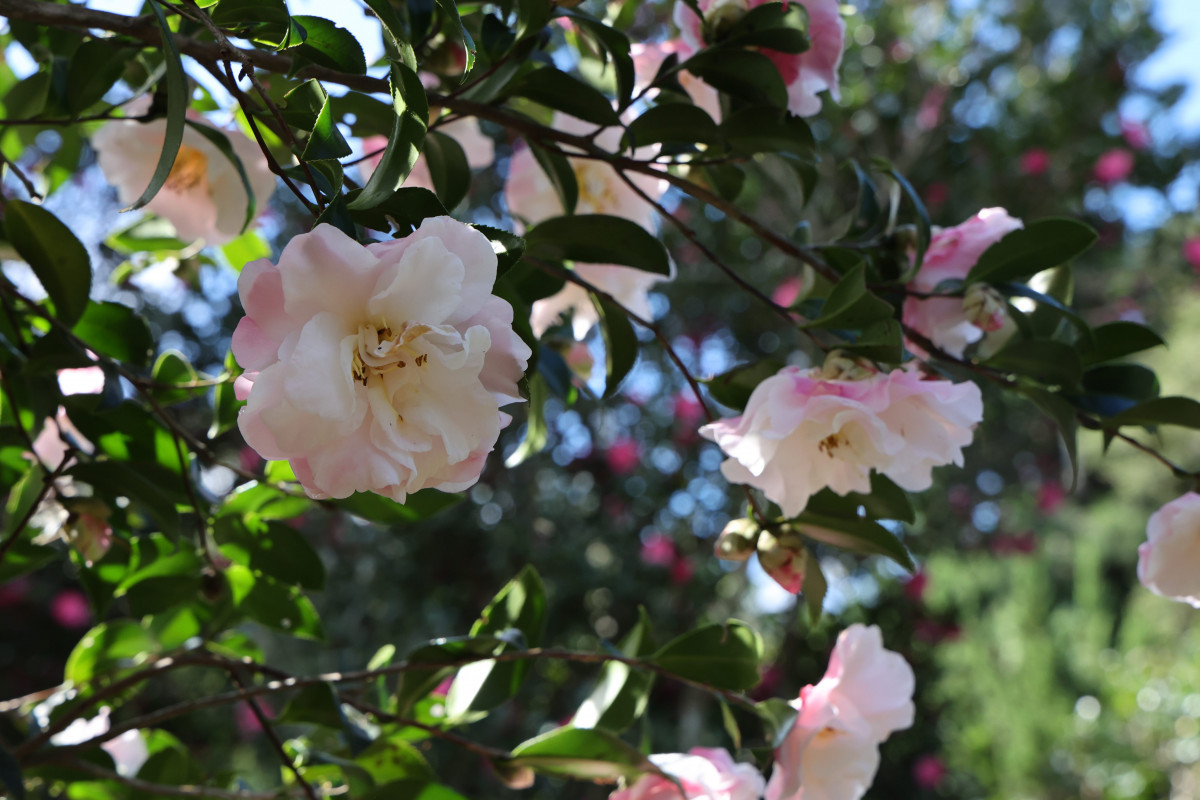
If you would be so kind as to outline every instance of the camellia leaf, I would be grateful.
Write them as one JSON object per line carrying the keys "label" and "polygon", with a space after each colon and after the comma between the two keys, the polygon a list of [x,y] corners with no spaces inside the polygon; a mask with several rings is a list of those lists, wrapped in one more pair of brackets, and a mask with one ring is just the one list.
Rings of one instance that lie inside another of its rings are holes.
{"label": "camellia leaf", "polygon": [[525,766],[542,773],[567,776],[585,780],[614,780],[621,777],[634,781],[642,773],[653,768],[647,757],[638,750],[612,735],[601,730],[564,727],[553,730],[522,743],[512,750],[513,758],[508,764],[514,767]]}
{"label": "camellia leaf", "polygon": [[451,0],[437,0],[438,5],[446,16],[451,19],[462,42],[466,55],[463,79],[470,73],[474,66],[476,55],[476,48],[474,40],[462,22],[456,3]]}
{"label": "camellia leaf", "polygon": [[967,284],[982,281],[991,283],[1006,282],[1028,277],[1049,268],[1058,266],[1088,249],[1098,236],[1090,226],[1072,219],[1052,218],[1031,223],[1025,227],[1011,232],[988,249],[966,276]]}
{"label": "camellia leaf", "polygon": [[766,56],[758,52],[721,46],[706,48],[697,53],[680,66],[726,94],[753,102],[758,102],[782,109],[787,107],[787,89],[774,63]]}
{"label": "camellia leaf", "polygon": [[291,19],[303,27],[305,34],[304,41],[291,51],[305,61],[345,72],[356,74],[365,74],[367,66],[361,45],[351,32],[324,18],[305,15],[293,15]]}
{"label": "camellia leaf", "polygon": [[[578,728],[601,728],[618,733],[626,729],[644,714],[654,680],[654,673],[648,670],[639,670],[621,662],[609,661],[602,667],[596,686],[576,712],[571,724]],[[623,655],[633,658],[642,658],[656,650],[651,633],[651,621],[643,606],[639,611],[639,620],[621,642],[620,649]]]}
{"label": "camellia leaf", "polygon": [[139,366],[147,364],[154,345],[154,340],[147,321],[127,306],[112,302],[90,302],[72,332],[92,350],[124,362]]}
{"label": "camellia leaf", "polygon": [[887,556],[910,572],[916,572],[916,566],[907,550],[893,532],[878,523],[867,519],[830,516],[805,511],[797,519],[796,530],[805,537],[853,552]]}
{"label": "camellia leaf", "polygon": [[711,116],[701,108],[684,103],[667,103],[650,108],[628,125],[625,135],[624,146],[631,149],[666,142],[690,144],[695,143],[712,143],[720,141],[720,131]]}
{"label": "camellia leaf", "polygon": [[513,93],[554,110],[561,111],[584,121],[605,126],[615,126],[620,124],[620,119],[609,100],[595,88],[553,67],[546,67],[531,72],[513,89]]}
{"label": "camellia leaf", "polygon": [[671,274],[669,256],[660,240],[633,221],[621,217],[599,214],[582,214],[550,218],[538,224],[526,234],[526,248],[530,257],[553,262],[565,260],[622,265],[665,276]]}
{"label": "camellia leaf", "polygon": [[1092,328],[1093,346],[1089,348],[1081,348],[1081,356],[1084,363],[1089,365],[1119,358],[1159,346],[1165,346],[1164,340],[1155,332],[1144,325],[1128,321],[1116,321]]}
{"label": "camellia leaf", "polygon": [[577,177],[569,159],[558,152],[530,143],[530,151],[552,185],[562,205],[564,214],[570,215],[574,213],[578,200],[579,187]]}
{"label": "camellia leaf", "polygon": [[631,47],[629,38],[617,28],[605,24],[594,18],[573,9],[560,9],[561,14],[570,18],[585,35],[593,39],[606,53],[614,67],[615,73],[619,107],[623,109],[630,104],[635,84],[635,67],[630,51]]}
{"label": "camellia leaf", "polygon": [[532,455],[542,451],[548,442],[548,429],[544,414],[544,406],[549,394],[548,384],[540,373],[534,373],[528,379],[529,401],[524,437],[516,450],[504,462],[506,467],[512,468],[522,463]]}
{"label": "camellia leaf", "polygon": [[833,288],[822,307],[820,316],[805,325],[806,328],[861,328],[891,318],[895,312],[890,304],[869,292],[866,287],[864,266],[860,264],[851,269]]}
{"label": "camellia leaf", "polygon": [[776,3],[766,3],[750,9],[738,20],[721,33],[720,44],[727,47],[759,47],[781,52],[796,54],[809,50],[808,17],[802,4]]}
{"label": "camellia leaf", "polygon": [[605,298],[593,295],[592,299],[598,314],[606,355],[606,371],[605,396],[611,396],[615,394],[619,386],[636,362],[638,351],[638,341],[631,323],[626,314]]}
{"label": "camellia leaf", "polygon": [[459,667],[420,667],[422,663],[438,664],[450,663],[467,657],[494,653],[501,643],[492,636],[479,636],[436,640],[409,653],[404,661],[412,667],[400,673],[396,694],[396,707],[399,714],[407,714],[414,703],[427,695],[445,679],[457,671]]}
{"label": "camellia leaf", "polygon": [[73,325],[84,314],[91,286],[91,267],[87,251],[66,225],[53,214],[39,206],[19,200],[8,200],[4,221],[7,237],[20,257],[27,262],[54,304],[56,316],[67,325]]}
{"label": "camellia leaf", "polygon": [[463,148],[453,137],[432,130],[426,135],[423,152],[437,196],[447,209],[452,209],[459,205],[465,197],[470,187],[470,167]]}
{"label": "camellia leaf", "polygon": [[986,361],[988,365],[1033,378],[1049,386],[1077,386],[1082,378],[1082,365],[1077,351],[1067,344],[1053,340],[1039,339],[1035,340],[1019,340],[1012,343]]}
{"label": "camellia leaf", "polygon": [[401,62],[392,61],[390,69],[390,86],[395,117],[392,130],[378,166],[362,191],[349,205],[351,211],[378,206],[399,189],[410,172],[422,149],[428,124],[429,107],[424,88],[415,71]]}
{"label": "camellia leaf", "polygon": [[[327,92],[318,80],[311,79],[286,93],[281,111],[288,124],[308,134],[304,141],[302,152],[297,154],[304,161],[334,160],[350,155],[352,151],[335,124]],[[326,187],[325,196],[331,196],[339,187]]]}
{"label": "camellia leaf", "polygon": [[716,688],[739,691],[748,689],[758,684],[760,679],[759,668],[763,645],[760,635],[745,623],[735,620],[730,620],[724,624],[707,625],[685,633],[669,642],[648,660],[669,673]]}
{"label": "camellia leaf", "polygon": [[1180,396],[1169,396],[1149,400],[1103,421],[1105,429],[1114,429],[1127,425],[1153,426],[1162,425],[1172,425],[1200,430],[1200,403],[1191,398]]}
{"label": "camellia leaf", "polygon": [[153,2],[148,4],[158,23],[164,45],[162,49],[166,63],[165,88],[167,113],[163,146],[149,184],[139,198],[121,211],[137,210],[143,207],[153,199],[169,177],[177,156],[183,137],[189,94],[186,75],[183,68],[179,49],[172,32],[158,4]]}
{"label": "camellia leaf", "polygon": [[68,111],[75,116],[102,99],[104,95],[122,75],[129,59],[137,52],[135,48],[115,46],[112,42],[102,39],[91,39],[82,43],[72,55],[66,82],[66,103]]}
{"label": "camellia leaf", "polygon": [[236,426],[239,409],[246,403],[237,399],[234,387],[235,378],[242,372],[231,350],[225,356],[223,377],[228,379],[214,387],[213,404],[213,420],[208,431],[209,438],[215,438]]}
{"label": "camellia leaf", "polygon": [[152,372],[152,380],[158,385],[152,388],[152,393],[158,403],[166,405],[182,402],[207,391],[207,387],[187,387],[199,380],[199,374],[180,352],[172,350],[161,354],[155,363]]}
{"label": "camellia leaf", "polygon": [[744,409],[754,389],[763,381],[779,372],[784,366],[784,362],[774,359],[764,360],[736,367],[704,382],[714,400],[730,408],[740,411]]}
{"label": "camellia leaf", "polygon": [[753,106],[738,110],[722,122],[719,132],[734,154],[748,156],[760,153],[784,153],[808,159],[814,159],[815,144],[810,128],[802,118],[788,114],[785,110],[768,106]]}
{"label": "camellia leaf", "polygon": [[828,587],[827,581],[820,566],[819,559],[810,553],[809,557],[805,559],[805,571],[802,589],[810,622],[815,625],[821,618],[824,600]]}
{"label": "camellia leaf", "polygon": [[771,698],[756,704],[756,709],[762,722],[766,741],[772,749],[780,748],[794,726],[799,711],[782,698]]}

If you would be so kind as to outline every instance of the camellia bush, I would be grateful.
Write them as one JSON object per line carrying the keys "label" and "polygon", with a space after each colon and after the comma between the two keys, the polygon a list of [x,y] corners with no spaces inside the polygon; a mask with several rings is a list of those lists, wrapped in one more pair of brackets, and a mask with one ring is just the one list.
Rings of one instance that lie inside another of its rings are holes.
{"label": "camellia bush", "polygon": [[[1079,452],[1139,458],[1176,497],[1144,520],[1146,541],[1119,556],[1149,591],[1200,608],[1200,477],[1166,445],[1183,429],[1200,429],[1200,402],[1167,394],[1141,355],[1166,344],[1143,320],[1097,316],[1075,302],[1100,293],[1074,274],[1097,258],[1096,202],[1046,190],[1021,203],[1048,215],[1028,218],[990,201],[963,206],[953,189],[974,179],[958,150],[947,164],[914,156],[921,143],[878,124],[915,103],[913,130],[936,131],[970,65],[942,64],[944,81],[903,86],[863,70],[885,58],[875,36],[894,31],[886,57],[903,66],[917,55],[892,18],[900,4],[743,0],[342,3],[337,20],[300,13],[283,0],[149,0],[133,15],[44,0],[0,0],[1,98],[0,481],[6,496],[0,543],[0,606],[15,636],[0,654],[0,784],[11,798],[445,798],[510,796],[718,800],[857,800],[873,786],[890,736],[923,725],[909,637],[947,638],[900,616],[932,574],[962,599],[992,584],[954,585],[954,540],[935,531],[933,496],[986,445],[999,451],[1022,419],[1058,432],[1037,458],[1061,459],[1060,495],[1079,483]],[[907,581],[890,622],[823,616],[835,570],[870,561]],[[1087,153],[1094,189],[1128,180],[1151,134],[1122,119],[1123,146]],[[786,625],[765,624],[748,598],[770,592],[804,599]],[[1026,146],[1015,166],[1030,184],[1063,168],[1045,147]],[[53,628],[25,610],[27,597],[52,594]],[[990,670],[964,647],[947,665]],[[1004,165],[977,173],[1003,191]],[[972,120],[969,88],[955,113]],[[973,709],[964,691],[945,705]]]}

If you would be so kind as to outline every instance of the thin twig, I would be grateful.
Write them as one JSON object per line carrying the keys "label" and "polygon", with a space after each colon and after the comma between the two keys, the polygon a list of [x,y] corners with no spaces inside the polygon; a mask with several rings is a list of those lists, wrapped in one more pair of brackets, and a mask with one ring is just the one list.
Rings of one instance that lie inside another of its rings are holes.
{"label": "thin twig", "polygon": [[[318,796],[313,786],[309,784],[296,766],[293,759],[288,755],[278,734],[275,730],[271,720],[267,717],[258,701],[252,697],[247,697],[246,702],[272,746],[284,765],[291,772],[309,800],[318,800]],[[228,670],[229,677],[239,689],[245,689],[246,685],[238,674],[236,667],[231,665]]]}
{"label": "thin twig", "polygon": [[223,800],[276,800],[288,790],[282,786],[278,792],[263,792],[227,791],[209,787],[185,784],[181,785],[160,784],[122,775],[86,761],[76,759],[69,762],[70,767],[98,778],[113,781],[137,790],[149,793],[152,797],[219,798]]}
{"label": "thin twig", "polygon": [[31,180],[24,173],[19,166],[0,151],[0,164],[6,164],[12,172],[22,184],[31,198],[42,199],[43,196],[37,192],[35,187]]}
{"label": "thin twig", "polygon": [[68,446],[61,462],[54,470],[43,477],[43,483],[36,498],[8,536],[0,545],[0,565],[4,561],[8,553],[15,544],[42,502],[53,487],[57,478],[65,471],[74,453],[74,448]]}

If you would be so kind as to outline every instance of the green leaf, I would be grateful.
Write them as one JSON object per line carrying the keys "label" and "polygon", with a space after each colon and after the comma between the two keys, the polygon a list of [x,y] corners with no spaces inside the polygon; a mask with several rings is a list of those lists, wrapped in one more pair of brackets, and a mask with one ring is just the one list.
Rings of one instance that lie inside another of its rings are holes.
{"label": "green leaf", "polygon": [[[303,161],[332,160],[351,155],[352,151],[335,124],[330,106],[328,94],[318,80],[310,79],[285,94],[281,111],[284,118],[291,126],[307,133],[305,137],[302,152],[298,154]],[[331,188],[335,191],[340,187],[335,186]]]}
{"label": "green leaf", "polygon": [[915,522],[915,514],[906,492],[885,476],[872,471],[870,478],[871,490],[870,494],[849,493],[843,496],[839,495],[828,489],[824,489],[811,497],[806,507],[807,511],[825,515],[847,517],[856,516],[861,506],[869,518],[897,520],[910,523]]}
{"label": "green leaf", "polygon": [[915,572],[916,566],[907,550],[894,533],[878,523],[867,519],[832,516],[805,511],[797,519],[797,531],[805,537],[856,553],[882,555],[891,559],[910,572]]}
{"label": "green leaf", "polygon": [[137,52],[136,48],[115,46],[112,42],[102,39],[91,39],[82,43],[72,55],[66,82],[66,106],[71,115],[77,115],[102,99],[104,95],[122,75],[129,59]]}
{"label": "green leaf", "polygon": [[407,496],[405,503],[401,504],[379,494],[359,492],[347,498],[331,502],[343,510],[362,518],[388,525],[404,522],[413,522],[425,519],[460,503],[464,498],[464,494],[451,494],[432,489],[425,489]]}
{"label": "green leaf", "polygon": [[274,48],[288,47],[291,31],[290,19],[284,0],[221,0],[211,12],[212,20],[220,27],[232,30],[242,36],[268,45]]}
{"label": "green leaf", "polygon": [[429,107],[424,88],[416,72],[405,64],[393,61],[390,68],[390,87],[395,118],[387,146],[376,169],[361,192],[349,205],[351,211],[378,206],[399,189],[410,172],[422,149],[428,124]]}
{"label": "green leaf", "polygon": [[536,103],[598,125],[609,126],[621,125],[620,119],[613,107],[611,101],[593,87],[553,67],[545,67],[531,72],[512,89],[514,95],[526,98]]}
{"label": "green leaf", "polygon": [[809,616],[810,623],[814,625],[820,620],[823,610],[823,602],[828,589],[828,585],[817,558],[810,553],[805,562],[805,572],[802,591]]}
{"label": "green leaf", "polygon": [[452,0],[437,0],[439,6],[447,17],[452,21],[463,44],[466,54],[466,61],[463,76],[464,80],[474,67],[476,55],[476,47],[473,39],[463,24],[459,14],[457,3]]}
{"label": "green leaf", "polygon": [[257,200],[251,183],[242,161],[233,148],[227,136],[222,132],[210,126],[187,119],[188,126],[206,139],[231,163],[241,182],[246,198],[246,207],[241,230],[245,230],[253,220],[257,212]]}
{"label": "green leaf", "polygon": [[361,45],[351,32],[324,18],[306,15],[294,15],[290,18],[304,28],[304,42],[290,51],[295,55],[299,55],[303,61],[354,74],[365,74],[367,66]]}
{"label": "green leaf", "polygon": [[361,796],[361,800],[467,800],[463,796],[449,788],[438,784],[417,779],[406,779],[389,783],[375,788]]}
{"label": "green leaf", "polygon": [[147,321],[127,306],[112,302],[89,302],[79,320],[72,329],[73,333],[91,349],[106,356],[137,366],[147,365],[154,343]]}
{"label": "green leaf", "polygon": [[143,252],[177,252],[187,249],[191,244],[177,238],[175,228],[168,220],[152,215],[147,215],[128,226],[109,235],[105,240],[106,245],[125,255]]}
{"label": "green leaf", "polygon": [[304,536],[289,525],[275,521],[242,522],[234,516],[223,516],[214,527],[214,538],[222,555],[234,562],[271,577],[285,584],[291,584],[314,590],[324,589],[325,583],[325,568],[320,558]]}
{"label": "green leaf", "polygon": [[405,663],[413,666],[400,674],[396,692],[396,706],[398,714],[405,715],[417,701],[425,697],[443,681],[455,673],[460,667],[420,667],[422,663],[438,664],[451,663],[474,656],[494,654],[501,642],[490,636],[439,639],[418,648],[406,655]]}
{"label": "green leaf", "polygon": [[38,501],[48,476],[43,467],[34,463],[12,488],[5,504],[5,519],[1,541],[6,541],[18,531],[17,527],[28,515]]}
{"label": "green leaf", "polygon": [[1055,421],[1067,452],[1072,469],[1072,489],[1078,474],[1077,442],[1078,424],[1077,412],[1074,406],[1060,395],[1046,390],[1026,385],[1019,390],[1028,397],[1048,416]]}
{"label": "green leaf", "polygon": [[[149,184],[139,198],[121,211],[139,210],[153,199],[169,177],[175,162],[183,137],[189,94],[186,75],[182,65],[181,57],[175,37],[158,4],[153,2],[148,5],[156,18],[164,45],[162,49],[166,66],[165,83],[166,105],[166,122],[163,146]],[[164,87],[160,84],[158,91],[162,92]]]}
{"label": "green leaf", "polygon": [[623,142],[623,148],[632,149],[665,142],[688,144],[696,143],[709,144],[720,141],[721,135],[716,124],[708,113],[699,107],[685,103],[668,103],[651,107],[630,123],[627,127]]}
{"label": "green leaf", "polygon": [[423,756],[408,742],[403,739],[401,733],[378,738],[363,751],[356,756],[355,762],[366,770],[377,785],[384,785],[390,782],[403,779],[433,780],[435,776],[430,766]]}
{"label": "green leaf", "polygon": [[779,153],[792,155],[807,159],[814,158],[815,144],[810,128],[802,118],[790,115],[784,110],[773,107],[755,106],[738,110],[723,121],[720,127],[720,135],[727,141],[732,152],[737,155],[751,156],[760,153]]}
{"label": "green leaf", "polygon": [[713,87],[731,96],[754,103],[763,103],[781,109],[786,108],[788,103],[787,88],[773,62],[762,53],[721,46],[705,48],[679,66],[700,78]]}
{"label": "green leaf", "polygon": [[763,726],[766,741],[772,749],[781,747],[792,729],[798,716],[798,711],[782,698],[771,698],[756,704],[756,709]]}
{"label": "green leaf", "polygon": [[1081,347],[1081,356],[1084,364],[1089,365],[1112,360],[1159,346],[1165,346],[1165,341],[1153,330],[1138,323],[1127,321],[1115,321],[1092,329],[1092,347]]}
{"label": "green leaf", "polygon": [[885,319],[862,328],[861,334],[850,343],[840,346],[842,350],[871,360],[886,363],[900,363],[904,357],[903,335],[900,323],[894,319]]}
{"label": "green leaf", "polygon": [[[635,669],[623,663],[611,661],[602,666],[596,686],[575,713],[572,724],[576,728],[601,728],[618,734],[644,715],[655,676],[652,671]],[[622,654],[631,658],[642,658],[656,649],[651,634],[651,622],[645,608],[640,607],[638,621],[621,642],[620,649]]]}
{"label": "green leaf", "polygon": [[615,73],[619,108],[623,109],[630,104],[635,84],[635,67],[630,52],[631,45],[628,37],[619,30],[576,10],[560,8],[560,13],[570,18],[582,33],[595,41],[611,60]]}
{"label": "green leaf", "polygon": [[75,479],[90,485],[98,491],[113,497],[126,497],[148,510],[164,530],[178,531],[178,516],[174,500],[156,480],[148,480],[127,462],[104,459],[74,465],[66,473]]}
{"label": "green leaf", "polygon": [[559,152],[530,143],[530,151],[552,185],[562,205],[564,213],[568,215],[574,214],[578,199],[578,181],[570,160]]}
{"label": "green leaf", "polygon": [[423,220],[430,217],[449,215],[447,210],[432,191],[422,187],[401,187],[374,207],[359,209],[353,208],[359,190],[354,190],[347,194],[351,217],[360,224],[381,231],[390,231],[394,222],[402,234],[406,234],[420,225]]}
{"label": "green leaf", "polygon": [[1097,238],[1096,232],[1086,224],[1067,218],[1053,218],[1038,221],[1010,233],[987,250],[966,276],[966,283],[982,282],[996,283],[1018,280],[1059,265],[1087,250]]}
{"label": "green leaf", "polygon": [[1094,395],[1106,395],[1129,399],[1128,407],[1139,401],[1149,400],[1158,397],[1160,393],[1160,385],[1157,377],[1153,370],[1138,364],[1110,364],[1091,368],[1084,373],[1082,384],[1085,392]]}
{"label": "green leaf", "polygon": [[1083,369],[1078,353],[1073,347],[1058,341],[1041,339],[1037,340],[1018,340],[1011,343],[985,362],[990,366],[1029,377],[1049,386],[1077,386],[1082,378]]}
{"label": "green leaf", "polygon": [[240,564],[233,564],[224,573],[231,589],[233,603],[247,618],[297,637],[320,640],[324,638],[324,633],[317,613],[310,600],[297,589],[285,586]]}
{"label": "green leaf", "polygon": [[736,367],[720,375],[704,381],[712,398],[723,405],[739,411],[744,410],[754,389],[763,381],[775,375],[785,366],[783,362],[775,359],[764,360]]}
{"label": "green leaf", "polygon": [[6,236],[20,257],[27,262],[54,304],[56,316],[67,325],[72,325],[82,316],[87,305],[92,280],[90,261],[86,250],[69,228],[54,215],[40,206],[18,200],[8,200],[4,221]]}
{"label": "green leaf", "polygon": [[809,50],[808,17],[802,4],[777,3],[771,2],[750,9],[738,20],[721,33],[720,44],[725,47],[759,47],[786,53],[796,54]]}
{"label": "green leaf", "polygon": [[599,214],[585,214],[552,218],[541,222],[526,234],[526,246],[528,255],[533,258],[555,262],[565,260],[622,265],[665,276],[671,275],[669,256],[660,240],[633,221],[621,217]]}
{"label": "green leaf", "polygon": [[402,57],[403,62],[411,69],[415,70],[417,66],[412,48],[408,41],[404,25],[398,15],[394,6],[387,0],[363,0],[380,21],[386,35],[385,45],[389,59]]}
{"label": "green leaf", "polygon": [[524,254],[525,248],[525,240],[521,237],[507,231],[480,224],[472,224],[471,226],[486,236],[489,240],[498,259],[497,274],[498,279],[514,267]]}
{"label": "green leaf", "polygon": [[[525,647],[539,647],[544,635],[547,606],[544,587],[541,578],[533,567],[527,566],[498,593],[471,628],[471,636],[496,635],[500,638],[508,638],[513,629],[521,633]],[[526,661],[501,662],[481,661],[460,668],[446,700],[446,713],[449,720],[464,720],[474,712],[485,712],[499,705],[517,693],[531,665]],[[498,650],[503,652],[512,646],[504,643]]]}
{"label": "green leaf", "polygon": [[306,686],[301,689],[289,699],[283,710],[275,720],[281,724],[313,724],[341,731],[344,723],[344,717],[335,687],[330,683],[323,682]]}
{"label": "green leaf", "polygon": [[159,647],[151,635],[137,623],[129,620],[114,620],[96,625],[83,636],[68,657],[64,671],[64,679],[80,686],[105,675],[121,662],[153,655]]}
{"label": "green leaf", "polygon": [[514,748],[512,761],[506,762],[513,767],[527,767],[546,774],[561,775],[584,780],[612,780],[623,778],[633,782],[641,773],[654,768],[644,754],[612,735],[600,730],[562,727],[528,740]]}
{"label": "green leaf", "polygon": [[234,380],[242,372],[231,350],[225,356],[223,376],[230,379],[214,386],[213,409],[213,420],[208,431],[208,438],[214,439],[237,425],[238,411],[245,405],[245,401],[238,400],[234,388]]}
{"label": "green leaf", "polygon": [[716,688],[739,691],[751,688],[760,682],[759,663],[762,656],[763,644],[760,635],[746,624],[736,620],[730,620],[723,624],[707,625],[688,632],[672,640],[650,658],[651,662],[672,674]]}
{"label": "green leaf", "polygon": [[717,193],[724,199],[732,202],[737,200],[740,195],[745,183],[745,172],[732,163],[709,164],[700,168],[702,173],[706,176],[708,182]]}
{"label": "green leaf", "polygon": [[598,314],[606,355],[606,380],[604,393],[606,397],[613,396],[636,362],[638,353],[638,341],[630,321],[625,313],[604,297],[593,295],[592,300]]}
{"label": "green leaf", "polygon": [[[304,513],[312,508],[314,502],[306,497],[288,494],[272,485],[249,481],[227,497],[218,514],[219,518],[230,515],[244,518],[249,523],[261,520],[271,520],[290,519]],[[271,462],[284,464],[288,462]]]}
{"label": "green leaf", "polygon": [[510,469],[519,465],[532,455],[542,451],[548,442],[548,429],[544,414],[544,406],[549,394],[547,382],[541,374],[535,373],[528,378],[529,402],[524,437],[518,447],[505,461],[505,466]]}
{"label": "green leaf", "polygon": [[916,250],[911,272],[914,276],[922,265],[924,257],[930,245],[932,223],[928,212],[919,194],[913,187],[907,178],[890,163],[882,159],[876,159],[875,164],[876,168],[887,173],[899,186],[916,214],[917,241]]}
{"label": "green leaf", "polygon": [[1147,427],[1162,425],[1171,425],[1195,429],[1200,429],[1200,402],[1188,397],[1178,396],[1169,396],[1146,401],[1101,422],[1105,429],[1114,429],[1128,425],[1137,425]]}
{"label": "green leaf", "polygon": [[199,374],[180,352],[172,350],[162,353],[155,362],[152,372],[152,380],[161,386],[154,387],[151,391],[157,402],[165,406],[185,401],[207,392],[207,387],[169,388],[182,384],[192,384],[199,380]]}
{"label": "green leaf", "polygon": [[833,288],[822,307],[820,316],[804,325],[805,328],[851,329],[862,328],[891,318],[896,313],[890,304],[866,290],[865,268],[861,263],[851,269]]}
{"label": "green leaf", "polygon": [[466,196],[470,186],[470,168],[464,151],[460,144],[452,137],[432,130],[426,136],[423,151],[436,194],[446,208],[452,209],[459,205]]}

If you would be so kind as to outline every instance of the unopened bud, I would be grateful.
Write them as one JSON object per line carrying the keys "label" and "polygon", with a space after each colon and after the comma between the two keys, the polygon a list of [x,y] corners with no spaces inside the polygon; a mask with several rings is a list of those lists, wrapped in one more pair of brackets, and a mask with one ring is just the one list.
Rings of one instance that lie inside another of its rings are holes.
{"label": "unopened bud", "polygon": [[757,523],[750,519],[742,518],[730,521],[720,535],[715,545],[714,550],[716,557],[723,560],[736,561],[746,561],[755,550],[761,530]]}
{"label": "unopened bud", "polygon": [[704,22],[709,34],[709,41],[719,41],[728,30],[745,16],[748,10],[748,0],[716,0],[704,15]]}
{"label": "unopened bud", "polygon": [[822,367],[820,378],[824,380],[861,380],[872,376],[878,372],[868,360],[854,356],[840,349],[836,349],[829,352]]}
{"label": "unopened bud", "polygon": [[1003,327],[1007,317],[1007,305],[1004,297],[992,287],[983,283],[975,283],[968,288],[964,297],[962,308],[967,321],[986,332],[996,331]]}
{"label": "unopened bud", "polygon": [[67,540],[81,555],[89,566],[103,558],[111,545],[113,537],[112,526],[107,522],[111,512],[108,506],[101,501],[91,497],[61,498],[70,513],[64,528]]}
{"label": "unopened bud", "polygon": [[491,763],[498,778],[509,788],[519,790],[530,788],[535,783],[535,772],[527,766],[513,764],[508,761],[496,760]]}
{"label": "unopened bud", "polygon": [[808,554],[800,536],[792,530],[785,528],[780,531],[774,532],[764,530],[758,540],[758,552],[759,562],[767,574],[789,593],[798,594],[802,589]]}

